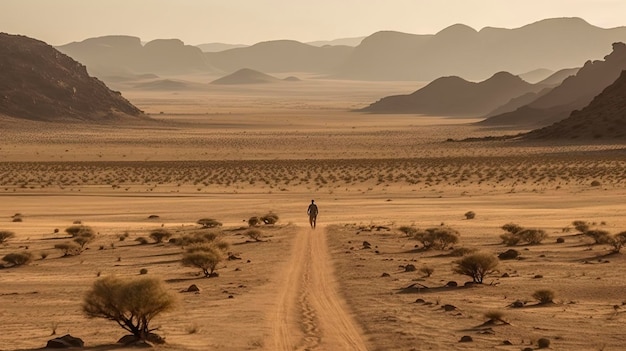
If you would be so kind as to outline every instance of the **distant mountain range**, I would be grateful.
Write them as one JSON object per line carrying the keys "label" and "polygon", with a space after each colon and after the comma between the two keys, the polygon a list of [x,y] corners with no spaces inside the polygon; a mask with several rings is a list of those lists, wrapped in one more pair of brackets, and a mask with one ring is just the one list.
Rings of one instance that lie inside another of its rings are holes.
{"label": "distant mountain range", "polygon": [[533,128],[546,126],[568,117],[572,111],[582,108],[589,104],[595,96],[618,78],[622,71],[626,69],[626,43],[614,43],[612,52],[602,61],[587,61],[581,69],[574,75],[567,78],[558,86],[551,90],[544,92],[527,103],[512,111],[494,115],[478,123],[478,125],[491,126],[520,126]]}
{"label": "distant mountain range", "polygon": [[575,67],[586,60],[601,58],[607,46],[614,42],[626,41],[626,27],[607,29],[596,27],[578,18],[545,19],[516,29],[484,28],[478,31],[461,24],[451,26],[436,34],[420,35],[386,31],[375,33],[363,39],[356,38],[306,44],[288,40],[269,41],[250,46],[226,49],[206,46],[204,52],[199,47],[186,45],[177,39],[157,40],[142,45],[138,37],[112,36],[90,39],[61,46],[57,49],[85,64],[91,73],[100,77],[151,73],[159,76],[198,72],[220,75],[246,67],[268,73],[305,72],[328,78],[366,80],[405,80],[428,81],[445,76],[458,76],[471,81],[483,80],[500,71],[522,74],[542,69],[556,71],[565,67]]}
{"label": "distant mountain range", "polygon": [[228,85],[251,84],[258,84],[275,83],[283,81],[298,81],[297,77],[289,77],[283,80],[261,72],[252,69],[244,68],[223,77],[215,80],[211,82],[211,84],[218,85]]}
{"label": "distant mountain range", "polygon": [[470,82],[455,76],[439,78],[422,88],[409,95],[399,95],[386,97],[366,107],[361,111],[377,113],[410,113],[445,116],[461,115],[468,116],[482,116],[515,98],[527,94],[536,93],[549,86],[541,84],[531,84],[518,77],[506,72],[499,72],[487,80],[478,83]]}
{"label": "distant mountain range", "polygon": [[23,36],[0,33],[0,115],[30,120],[45,121],[105,122],[131,118],[146,118],[141,111],[121,96],[120,92],[114,92],[98,79],[89,76],[85,67],[46,43]]}
{"label": "distant mountain range", "polygon": [[544,128],[535,130],[525,135],[523,139],[567,139],[571,140],[588,139],[626,139],[626,70],[623,71],[615,82],[606,88],[597,96],[592,100],[590,104],[579,111],[575,111],[567,118]]}

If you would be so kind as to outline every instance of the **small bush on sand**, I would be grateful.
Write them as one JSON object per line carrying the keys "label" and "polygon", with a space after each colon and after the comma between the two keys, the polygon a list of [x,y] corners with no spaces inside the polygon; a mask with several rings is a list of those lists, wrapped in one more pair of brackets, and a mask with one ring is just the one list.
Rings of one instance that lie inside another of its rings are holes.
{"label": "small bush on sand", "polygon": [[522,230],[523,228],[517,224],[511,223],[509,223],[502,226],[501,229],[509,233],[515,234]]}
{"label": "small bush on sand", "polygon": [[444,250],[449,246],[458,243],[459,239],[457,231],[451,228],[447,227],[436,227],[432,228],[429,228],[423,231],[419,231],[411,237],[413,239],[421,242],[425,250],[435,249]]}
{"label": "small bush on sand", "polygon": [[402,226],[398,228],[399,231],[403,233],[408,237],[412,237],[416,235],[419,231],[416,227],[408,226]]}
{"label": "small bush on sand", "polygon": [[248,224],[250,227],[254,227],[260,225],[262,222],[260,218],[256,216],[255,216],[248,218]]}
{"label": "small bush on sand", "polygon": [[613,246],[613,250],[611,250],[615,253],[619,253],[624,245],[626,244],[626,231],[624,231],[617,234],[616,234],[610,238],[609,243]]}
{"label": "small bush on sand", "polygon": [[59,250],[63,252],[63,257],[80,255],[82,252],[81,247],[75,243],[71,242],[68,242],[64,243],[54,244],[54,248]]}
{"label": "small bush on sand", "polygon": [[431,277],[431,276],[434,272],[434,268],[428,266],[424,266],[420,268],[419,271],[427,277]]}
{"label": "small bush on sand", "polygon": [[472,278],[474,283],[478,283],[482,284],[484,277],[494,272],[499,263],[498,258],[491,254],[479,252],[465,256],[459,260],[455,261],[456,267],[454,267],[454,272],[459,274],[466,275]]}
{"label": "small bush on sand", "polygon": [[172,237],[172,233],[166,229],[162,228],[158,228],[150,231],[149,236],[152,239],[157,243],[161,243],[166,240],[168,240]]}
{"label": "small bush on sand", "polygon": [[521,241],[527,243],[531,245],[535,245],[539,244],[548,237],[547,233],[541,229],[524,229],[514,235],[521,237]]}
{"label": "small bush on sand", "polygon": [[161,281],[153,277],[143,277],[132,280],[123,280],[117,277],[109,276],[96,281],[88,292],[84,295],[82,310],[89,318],[101,318],[114,321],[121,327],[131,333],[138,340],[156,340],[151,333],[157,328],[151,329],[150,324],[155,317],[174,308],[175,299]]}
{"label": "small bush on sand", "polygon": [[143,237],[138,237],[134,240],[140,244],[138,245],[145,245],[149,244],[149,240],[147,238]]}
{"label": "small bush on sand", "polygon": [[516,246],[521,240],[521,238],[517,235],[513,233],[505,233],[500,235],[501,240],[502,238],[502,243],[507,246]]}
{"label": "small bush on sand", "polygon": [[528,228],[524,228],[516,224],[510,223],[502,226],[501,228],[507,232],[500,235],[503,243],[507,246],[515,246],[521,243],[523,243],[531,245],[535,245],[539,244],[548,237],[547,233],[543,229]]}
{"label": "small bush on sand", "polygon": [[218,236],[218,234],[214,232],[195,232],[197,233],[183,235],[179,238],[175,239],[174,242],[176,245],[185,246],[194,245],[192,244],[210,243],[216,240]]}
{"label": "small bush on sand", "polygon": [[541,290],[536,290],[532,295],[533,298],[537,300],[539,304],[543,304],[552,303],[555,297],[555,293],[553,290],[549,289],[539,289]]}
{"label": "small bush on sand", "polygon": [[585,233],[586,232],[590,229],[590,225],[588,222],[580,220],[575,220],[577,221],[573,221],[572,224],[577,231],[581,233]]}
{"label": "small bush on sand", "polygon": [[27,251],[22,251],[24,252],[10,253],[5,255],[2,259],[4,261],[10,264],[14,267],[28,264],[29,263],[33,260],[33,254]]}
{"label": "small bush on sand", "polygon": [[128,238],[130,234],[128,232],[124,232],[124,233],[118,235],[119,242],[120,241],[124,241]]}
{"label": "small bush on sand", "polygon": [[222,226],[222,223],[212,218],[201,218],[203,219],[199,219],[196,223],[200,225],[204,228],[214,228]]}
{"label": "small bush on sand", "polygon": [[460,248],[454,248],[454,249],[450,251],[449,256],[454,257],[460,257],[476,252],[476,249],[472,248],[458,247]]}
{"label": "small bush on sand", "polygon": [[504,313],[501,311],[497,311],[493,310],[485,313],[484,316],[491,322],[499,322],[508,324],[504,319]]}
{"label": "small bush on sand", "polygon": [[9,231],[3,231],[5,230],[1,231],[0,232],[0,244],[4,244],[7,240],[12,238],[16,236],[15,235],[13,232]]}
{"label": "small bush on sand", "polygon": [[272,212],[269,212],[269,213],[261,217],[261,221],[267,225],[273,225],[277,223],[279,219],[279,216],[276,214]]}
{"label": "small bush on sand", "polygon": [[595,244],[605,244],[610,243],[611,239],[611,235],[608,231],[597,229],[593,229],[595,230],[588,230],[583,234],[593,239]]}
{"label": "small bush on sand", "polygon": [[551,343],[549,339],[547,338],[541,338],[537,340],[537,344],[539,349],[548,348],[549,348]]}
{"label": "small bush on sand", "polygon": [[92,234],[95,235],[95,234],[92,228],[88,226],[82,225],[74,225],[65,229],[65,232],[71,236],[74,237]]}
{"label": "small bush on sand", "polygon": [[81,248],[82,250],[86,244],[91,242],[95,240],[95,235],[93,231],[87,230],[89,231],[81,231],[74,237],[73,241],[77,243]]}
{"label": "small bush on sand", "polygon": [[468,220],[473,219],[475,218],[476,214],[474,211],[469,211],[464,214],[464,215]]}
{"label": "small bush on sand", "polygon": [[148,269],[145,268],[141,268],[139,272],[140,275],[144,275],[148,273]]}
{"label": "small bush on sand", "polygon": [[215,277],[219,275],[215,271],[218,265],[223,259],[223,254],[219,249],[213,246],[195,246],[190,248],[189,248],[182,258],[182,264],[185,266],[200,268],[206,277]]}
{"label": "small bush on sand", "polygon": [[245,235],[252,239],[256,241],[261,241],[262,236],[262,232],[260,230],[256,229],[250,229],[245,232]]}

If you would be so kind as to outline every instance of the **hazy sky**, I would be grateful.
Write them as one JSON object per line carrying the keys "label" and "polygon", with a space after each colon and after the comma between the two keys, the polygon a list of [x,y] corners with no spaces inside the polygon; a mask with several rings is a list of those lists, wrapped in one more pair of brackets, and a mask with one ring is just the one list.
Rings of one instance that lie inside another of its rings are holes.
{"label": "hazy sky", "polygon": [[137,36],[146,41],[159,38],[178,38],[189,44],[216,42],[252,44],[261,41],[280,39],[292,39],[305,42],[368,35],[380,30],[391,30],[421,34],[431,34],[455,23],[466,24],[478,30],[486,26],[509,28],[516,28],[545,18],[560,17],[581,17],[594,25],[606,28],[626,25],[626,0],[0,0],[0,31],[33,37],[57,45],[103,35],[120,34]]}

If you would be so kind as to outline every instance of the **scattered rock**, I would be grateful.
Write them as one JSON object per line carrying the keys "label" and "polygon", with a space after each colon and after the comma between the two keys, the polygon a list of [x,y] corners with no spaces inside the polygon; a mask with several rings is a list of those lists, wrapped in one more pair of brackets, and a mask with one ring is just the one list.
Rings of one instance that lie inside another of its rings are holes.
{"label": "scattered rock", "polygon": [[424,304],[425,302],[426,301],[420,298],[419,298],[415,300],[415,303],[420,303]]}
{"label": "scattered rock", "polygon": [[460,342],[472,342],[473,340],[473,338],[472,337],[468,335],[464,335],[464,337],[463,335],[459,341]]}
{"label": "scattered rock", "polygon": [[538,348],[542,349],[545,348],[549,348],[551,343],[549,339],[547,338],[541,338],[537,340]]}
{"label": "scattered rock", "polygon": [[561,237],[560,237],[556,239],[556,243],[564,243],[565,241],[565,239]]}
{"label": "scattered rock", "polygon": [[517,308],[521,308],[525,306],[525,303],[523,301],[517,300],[513,302],[510,306],[510,307]]}
{"label": "scattered rock", "polygon": [[381,277],[390,277],[390,274],[386,273],[382,273]]}
{"label": "scattered rock", "polygon": [[506,273],[502,274],[501,278],[502,277],[503,278],[507,278],[511,276],[509,274],[505,272]]}
{"label": "scattered rock", "polygon": [[47,343],[46,348],[65,348],[80,347],[80,348],[84,347],[84,343],[82,339],[74,337],[69,334],[50,340]]}
{"label": "scattered rock", "polygon": [[363,241],[363,245],[362,243],[364,249],[369,249],[371,248],[371,244],[367,241]]}
{"label": "scattered rock", "polygon": [[242,259],[234,254],[229,254],[228,259],[229,260],[240,260]]}
{"label": "scattered rock", "polygon": [[151,214],[153,215],[150,215],[149,214],[148,219],[159,219],[160,217],[161,216],[157,215]]}
{"label": "scattered rock", "polygon": [[532,278],[536,279],[540,279],[543,278],[543,275],[537,274],[539,275],[536,275]]}
{"label": "scattered rock", "polygon": [[456,310],[457,308],[456,306],[448,304],[446,304],[440,307],[443,309],[444,309],[444,311],[448,312]]}
{"label": "scattered rock", "polygon": [[510,249],[506,251],[499,254],[498,257],[501,260],[508,260],[515,259],[520,255],[519,251],[518,251],[514,249]]}
{"label": "scattered rock", "polygon": [[199,287],[195,284],[193,284],[189,286],[186,290],[186,292],[200,292],[200,291]]}
{"label": "scattered rock", "polygon": [[415,266],[412,264],[406,264],[408,265],[404,266],[405,272],[413,272],[417,270]]}
{"label": "scattered rock", "polygon": [[473,287],[477,284],[473,282],[468,282],[470,281],[464,283],[464,287],[469,288]]}
{"label": "scattered rock", "polygon": [[458,285],[456,281],[450,281],[444,285],[446,286],[444,287],[457,287]]}
{"label": "scattered rock", "polygon": [[505,340],[501,343],[504,345],[513,345],[511,341],[507,340]]}

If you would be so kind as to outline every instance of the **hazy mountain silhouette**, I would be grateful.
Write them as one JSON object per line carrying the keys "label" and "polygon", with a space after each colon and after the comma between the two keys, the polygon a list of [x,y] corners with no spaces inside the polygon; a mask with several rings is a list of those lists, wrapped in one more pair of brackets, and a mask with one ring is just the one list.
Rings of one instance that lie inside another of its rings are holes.
{"label": "hazy mountain silhouette", "polygon": [[99,122],[129,118],[145,117],[142,112],[121,96],[119,92],[112,91],[102,82],[88,75],[86,67],[44,42],[23,36],[0,33],[0,84],[0,114],[17,118],[44,121],[82,121]]}
{"label": "hazy mountain silhouette", "polygon": [[548,69],[543,68],[539,68],[531,71],[520,74],[518,74],[519,77],[526,81],[530,83],[536,83],[545,79],[549,77],[556,72],[553,71]]}
{"label": "hazy mountain silhouette", "polygon": [[568,77],[558,86],[529,103],[511,112],[495,115],[477,124],[482,125],[488,125],[492,126],[509,125],[539,127],[546,126],[568,117],[573,110],[579,109],[585,106],[606,87],[616,80],[622,70],[626,69],[626,45],[622,43],[613,43],[613,53],[606,56],[604,61],[587,61],[583,67],[573,76]]}
{"label": "hazy mountain silhouette", "polygon": [[574,67],[591,58],[601,58],[604,54],[607,46],[616,41],[626,41],[626,27],[607,29],[596,27],[579,18],[558,18],[544,20],[515,29],[505,29],[488,27],[478,31],[463,25],[453,25],[434,35],[418,35],[384,31],[375,33],[364,39],[360,45],[356,47],[348,59],[336,69],[333,76],[339,78],[369,80],[415,80],[428,81],[444,76],[458,76],[471,80],[482,80],[499,71],[522,73],[542,68],[555,71],[564,67]]}
{"label": "hazy mountain silhouette", "polygon": [[252,69],[245,68],[236,71],[236,72],[215,80],[211,82],[211,84],[222,85],[247,84],[261,84],[281,82],[282,80],[272,76]]}
{"label": "hazy mountain silhouette", "polygon": [[365,37],[342,38],[324,41],[324,40],[308,42],[306,44],[320,47],[329,45],[332,46],[339,46],[337,45],[355,47],[359,45]]}
{"label": "hazy mountain silhouette", "polygon": [[362,111],[381,113],[413,113],[433,115],[454,115],[481,116],[514,98],[527,93],[540,91],[543,87],[525,82],[519,77],[506,72],[499,72],[483,82],[474,83],[455,76],[439,78],[424,87],[409,95],[401,95],[386,97],[364,109]]}
{"label": "hazy mountain silhouette", "polygon": [[249,45],[238,44],[216,43],[207,43],[203,44],[195,45],[203,52],[219,52],[231,49],[238,48],[246,47]]}
{"label": "hazy mountain silhouette", "polygon": [[174,91],[193,90],[197,90],[207,88],[202,84],[182,80],[164,79],[159,79],[157,80],[147,81],[134,84],[132,88],[141,90],[164,91]]}
{"label": "hazy mountain silhouette", "polygon": [[325,73],[329,72],[347,58],[354,48],[346,46],[331,46],[317,47],[290,40],[278,40],[258,43],[249,47],[239,48],[218,52],[205,54],[212,65],[226,72],[232,72],[244,68],[248,68],[265,72],[302,72]]}
{"label": "hazy mountain silhouette", "polygon": [[178,39],[162,39],[154,40],[142,45],[139,38],[128,36],[107,36],[103,37],[92,38],[79,42],[75,42],[57,47],[58,50],[85,64],[88,68],[90,73],[103,79],[108,76],[118,76],[151,73],[160,75],[192,73],[197,72],[212,73],[217,71],[208,61],[201,50],[194,46],[186,45]]}
{"label": "hazy mountain silhouette", "polygon": [[606,88],[597,96],[593,99],[591,103],[580,111],[575,111],[567,118],[542,129],[535,130],[525,135],[523,138],[528,139],[626,139],[626,71],[622,71],[618,79],[612,84]]}

